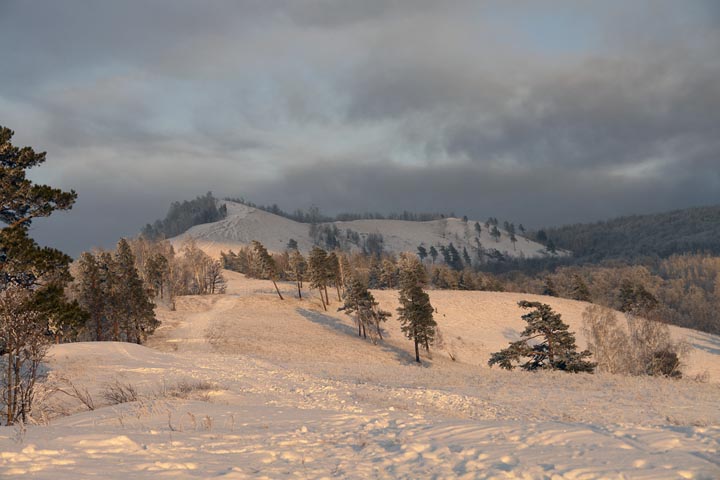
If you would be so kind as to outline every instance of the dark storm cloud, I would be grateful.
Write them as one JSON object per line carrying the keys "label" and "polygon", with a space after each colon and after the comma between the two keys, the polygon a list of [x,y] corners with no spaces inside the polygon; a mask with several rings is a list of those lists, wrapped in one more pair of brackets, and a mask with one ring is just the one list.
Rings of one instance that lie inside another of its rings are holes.
{"label": "dark storm cloud", "polygon": [[532,226],[718,202],[720,150],[720,9],[715,2],[638,1],[634,2],[374,1],[361,2],[320,0],[268,2],[258,1],[51,2],[0,2],[0,43],[4,45],[0,83],[0,123],[16,130],[15,142],[49,151],[48,163],[32,174],[38,180],[79,191],[76,210],[36,223],[38,238],[74,252],[94,244],[107,244],[163,214],[170,202],[213,190],[218,195],[242,196],[291,209],[316,204],[324,210],[450,210],[478,217],[503,216]]}

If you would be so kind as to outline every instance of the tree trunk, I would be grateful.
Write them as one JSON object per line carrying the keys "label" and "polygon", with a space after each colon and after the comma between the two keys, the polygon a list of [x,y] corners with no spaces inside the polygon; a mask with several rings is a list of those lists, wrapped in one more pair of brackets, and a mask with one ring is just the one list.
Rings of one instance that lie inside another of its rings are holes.
{"label": "tree trunk", "polygon": [[415,358],[417,363],[421,363],[419,353],[419,343],[417,339],[416,338],[414,342],[415,350]]}
{"label": "tree trunk", "polygon": [[299,299],[302,299],[301,288],[301,283],[302,282],[298,281],[295,283],[297,284],[298,296]]}
{"label": "tree trunk", "polygon": [[8,348],[7,369],[7,412],[6,425],[12,425],[12,421],[13,390],[14,381],[13,378],[13,365],[14,361],[12,351]]}
{"label": "tree trunk", "polygon": [[336,283],[336,287],[338,299],[339,303],[342,299],[341,298],[340,288],[338,283]]}
{"label": "tree trunk", "polygon": [[284,300],[283,296],[282,296],[276,283],[275,280],[272,280],[272,282],[280,299],[283,300]]}
{"label": "tree trunk", "polygon": [[327,311],[327,307],[323,296],[323,293],[321,288],[319,288],[320,297],[321,299],[322,305],[325,311]]}
{"label": "tree trunk", "polygon": [[330,302],[329,301],[328,293],[327,289],[327,285],[324,285],[325,297],[327,305],[329,305]]}

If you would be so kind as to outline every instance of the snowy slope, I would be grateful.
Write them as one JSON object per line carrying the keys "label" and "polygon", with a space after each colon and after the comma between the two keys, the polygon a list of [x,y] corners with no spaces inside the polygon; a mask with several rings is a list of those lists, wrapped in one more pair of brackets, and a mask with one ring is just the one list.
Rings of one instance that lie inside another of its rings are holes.
{"label": "snowy slope", "polygon": [[[352,321],[340,311],[323,312],[318,298],[292,299],[292,285],[284,285],[286,301],[279,300],[268,282],[249,280],[228,271],[229,293],[221,296],[180,298],[175,311],[161,310],[162,327],[147,346],[113,343],[59,345],[52,349],[52,376],[64,376],[90,391],[98,401],[98,409],[87,411],[71,397],[56,397],[66,411],[78,413],[38,426],[0,428],[0,477],[61,479],[97,476],[104,478],[512,478],[720,478],[720,415],[720,338],[677,329],[673,333],[688,336],[695,347],[689,371],[710,371],[711,382],[539,372],[508,372],[486,367],[487,355],[516,337],[522,326],[517,294],[430,291],[445,345],[420,367],[413,364],[411,343],[402,337],[393,318],[388,323],[387,342],[376,346],[356,337]],[[141,396],[140,401],[104,407],[100,392],[113,380],[134,384]],[[576,330],[585,303],[539,296],[551,303]],[[210,385],[203,390],[179,397],[166,393],[181,382]],[[386,310],[395,309],[395,291],[374,292]],[[452,348],[458,361],[448,359]]]}
{"label": "snowy slope", "polygon": [[[461,252],[465,247],[471,256],[477,247],[476,236],[484,249],[495,249],[510,256],[536,257],[546,255],[544,246],[516,234],[518,240],[514,246],[505,231],[500,228],[502,235],[499,241],[494,240],[483,224],[481,234],[477,236],[473,226],[475,221],[464,222],[456,217],[426,222],[416,222],[396,220],[360,220],[334,223],[343,235],[349,229],[363,236],[370,234],[382,234],[386,251],[398,253],[406,251],[416,252],[418,245],[439,247],[451,243]],[[313,245],[309,232],[310,225],[293,221],[258,209],[232,202],[226,201],[228,214],[226,218],[217,222],[195,226],[172,240],[175,245],[180,245],[186,238],[194,238],[202,248],[212,255],[248,244],[253,240],[258,240],[272,251],[283,251],[291,238],[296,240],[301,251],[309,251]]]}

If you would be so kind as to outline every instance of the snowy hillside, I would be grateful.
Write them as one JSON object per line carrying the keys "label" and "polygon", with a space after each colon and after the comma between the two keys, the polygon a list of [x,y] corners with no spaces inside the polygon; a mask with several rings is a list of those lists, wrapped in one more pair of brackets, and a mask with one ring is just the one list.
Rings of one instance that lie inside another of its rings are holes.
{"label": "snowy hillside", "polygon": [[[105,478],[410,478],[720,478],[720,337],[674,328],[673,335],[685,337],[693,348],[685,379],[637,378],[603,375],[510,372],[486,367],[488,355],[516,338],[523,326],[516,300],[529,296],[509,293],[429,291],[444,341],[420,367],[412,363],[412,344],[401,336],[396,319],[388,320],[387,340],[379,346],[358,338],[351,320],[333,305],[324,313],[317,298],[293,299],[293,286],[283,284],[287,300],[279,301],[270,284],[225,271],[230,283],[227,295],[179,298],[176,311],[160,310],[163,325],[147,346],[107,342],[60,345],[52,348],[51,377],[87,390],[97,403],[91,412],[75,398],[56,394],[49,414],[78,412],[38,426],[0,428],[0,478],[70,479],[93,476]],[[577,332],[584,303],[547,297],[536,297],[552,305]],[[101,393],[117,382],[137,388],[138,401],[108,406]],[[373,292],[386,310],[395,310],[396,291]],[[689,377],[707,370],[710,382],[698,382]]]}
{"label": "snowy hillside", "polygon": [[[465,222],[457,218],[448,218],[433,221],[421,222],[394,220],[361,220],[332,223],[338,228],[341,237],[347,237],[347,231],[356,232],[362,239],[371,234],[380,234],[383,238],[385,251],[397,253],[408,251],[415,252],[418,246],[446,246],[451,243],[460,251],[465,247],[472,257],[477,251],[477,238],[484,249],[495,249],[509,256],[539,257],[547,254],[544,246],[516,234],[517,242],[513,245],[507,232],[501,229],[501,236],[497,242],[483,224],[479,236],[474,229],[475,220]],[[238,203],[226,201],[228,214],[225,219],[213,223],[198,225],[172,240],[178,246],[185,238],[194,238],[205,251],[216,256],[223,250],[236,249],[241,245],[246,245],[257,239],[272,251],[284,251],[289,239],[297,240],[300,251],[308,251],[313,247],[313,241],[309,233],[310,225],[298,222]],[[347,242],[349,249],[358,249],[357,245]]]}

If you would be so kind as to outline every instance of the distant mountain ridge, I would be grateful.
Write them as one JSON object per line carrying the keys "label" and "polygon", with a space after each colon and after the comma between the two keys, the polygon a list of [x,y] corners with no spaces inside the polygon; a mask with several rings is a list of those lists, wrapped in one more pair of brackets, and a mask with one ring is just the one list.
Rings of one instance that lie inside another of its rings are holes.
{"label": "distant mountain ridge", "polygon": [[554,228],[543,229],[549,239],[553,241],[557,247],[572,251],[577,259],[593,263],[605,260],[635,260],[647,257],[656,257],[665,258],[674,254],[689,253],[701,253],[720,254],[720,206],[690,208],[655,214],[626,216],[600,222],[568,225]]}

